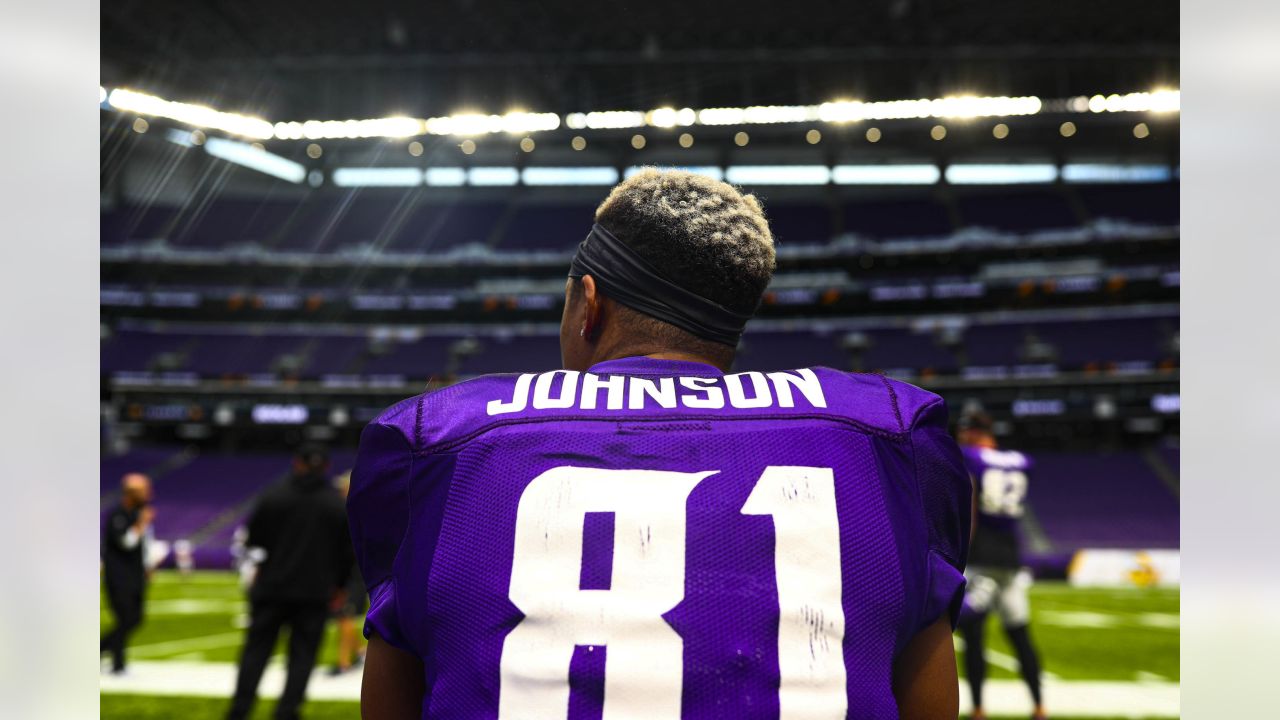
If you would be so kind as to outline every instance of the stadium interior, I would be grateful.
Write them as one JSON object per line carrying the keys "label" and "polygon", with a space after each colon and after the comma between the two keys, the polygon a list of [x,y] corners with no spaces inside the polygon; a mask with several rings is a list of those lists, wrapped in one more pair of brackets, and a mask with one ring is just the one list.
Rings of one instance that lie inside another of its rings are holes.
{"label": "stadium interior", "polygon": [[[566,267],[608,188],[640,166],[683,167],[726,180],[760,196],[779,249],[777,275],[742,342],[735,371],[774,370],[815,365],[891,375],[940,393],[953,410],[983,407],[1003,444],[1030,452],[1038,461],[1026,523],[1028,562],[1042,578],[1065,578],[1080,549],[1177,550],[1179,543],[1179,145],[1177,13],[1156,3],[985,3],[981,13],[937,2],[810,3],[779,18],[776,4],[740,1],[731,14],[692,3],[666,9],[553,2],[497,4],[452,0],[351,12],[337,3],[104,5],[102,12],[101,163],[101,494],[105,513],[125,472],[147,472],[156,482],[157,538],[191,543],[197,569],[229,570],[233,535],[259,491],[289,471],[289,449],[306,440],[331,445],[334,470],[349,469],[363,424],[403,397],[481,374],[555,369]],[[1070,678],[1063,650],[1045,637],[1046,667]]]}

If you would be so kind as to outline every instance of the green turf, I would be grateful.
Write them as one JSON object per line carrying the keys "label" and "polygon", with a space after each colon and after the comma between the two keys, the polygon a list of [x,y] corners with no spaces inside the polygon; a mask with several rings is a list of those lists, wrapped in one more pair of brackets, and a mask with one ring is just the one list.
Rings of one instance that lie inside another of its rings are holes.
{"label": "green turf", "polygon": [[[1099,589],[1077,588],[1061,583],[1037,583],[1032,590],[1032,637],[1040,652],[1044,669],[1064,679],[1092,679],[1115,680],[1155,679],[1179,681],[1179,595],[1177,589]],[[990,618],[987,633],[989,649],[1010,656],[1012,652],[996,620]],[[1014,672],[992,665],[989,669],[989,678],[1016,677]]]}
{"label": "green turf", "polygon": [[[204,720],[222,720],[229,706],[229,700],[177,696],[171,697],[119,694],[105,694],[101,696],[100,713],[102,720]],[[359,704],[355,702],[327,702],[309,701],[303,706],[302,715],[305,720],[351,720],[360,718]],[[269,700],[259,700],[251,716],[252,720],[270,720],[274,702]]]}
{"label": "green turf", "polygon": [[[185,577],[173,572],[158,572],[148,590],[144,623],[131,637],[128,658],[150,660],[176,659],[213,662],[234,662],[238,660],[247,621],[247,601],[233,573],[203,571]],[[319,661],[322,666],[333,664],[335,659],[335,625],[329,622]],[[112,622],[104,592],[100,604],[100,620],[105,630]],[[277,647],[277,654],[284,651],[286,639],[283,633]]]}
{"label": "green turf", "polygon": [[[190,697],[167,697],[114,694],[101,696],[101,719],[106,720],[172,720],[177,717],[183,720],[222,720],[227,708],[227,701]],[[359,716],[359,704],[352,702],[318,702],[310,701],[303,706],[302,715],[305,720],[357,720]],[[273,704],[269,701],[260,701],[255,707],[251,720],[270,720]],[[1094,718],[1088,720],[1133,720],[1133,718]],[[1054,715],[1054,720],[1074,720],[1069,717]],[[989,720],[1013,720],[993,715]]]}
{"label": "green turf", "polygon": [[[1177,589],[1080,589],[1061,583],[1041,582],[1032,589],[1033,638],[1040,650],[1045,670],[1063,679],[1131,680],[1140,679],[1179,680],[1179,595]],[[171,659],[234,662],[239,656],[247,607],[235,575],[224,572],[199,572],[185,578],[171,572],[159,572],[149,590],[147,618],[131,640],[130,658],[153,660]],[[103,718],[182,718],[186,720],[221,717],[227,703],[208,699],[117,695],[103,695]],[[318,702],[307,705],[307,719],[358,718],[356,703]],[[994,619],[988,629],[988,648],[1007,657],[1013,654]],[[319,662],[324,666],[333,664],[335,628],[330,624]],[[994,678],[1017,677],[1014,673],[993,663],[988,674]],[[111,621],[103,598],[102,617],[105,628]],[[259,712],[268,712],[271,702],[259,703]]]}

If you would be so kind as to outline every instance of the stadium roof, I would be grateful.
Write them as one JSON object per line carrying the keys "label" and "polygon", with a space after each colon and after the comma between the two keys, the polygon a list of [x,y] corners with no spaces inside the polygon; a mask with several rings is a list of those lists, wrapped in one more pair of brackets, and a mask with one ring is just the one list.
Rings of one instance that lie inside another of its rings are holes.
{"label": "stadium roof", "polygon": [[514,107],[561,114],[591,109],[811,104],[842,98],[878,100],[963,94],[1060,97],[1178,86],[1178,16],[1176,6],[1154,0],[1119,3],[1103,0],[1058,3],[997,0],[980,4],[911,0],[860,3],[828,1],[789,6],[755,0],[726,4],[674,3],[484,2],[465,0],[407,3],[290,0],[270,3],[107,3],[102,10],[103,84],[138,88],[168,97],[280,118],[382,117],[400,113],[429,118],[469,109],[502,113]]}

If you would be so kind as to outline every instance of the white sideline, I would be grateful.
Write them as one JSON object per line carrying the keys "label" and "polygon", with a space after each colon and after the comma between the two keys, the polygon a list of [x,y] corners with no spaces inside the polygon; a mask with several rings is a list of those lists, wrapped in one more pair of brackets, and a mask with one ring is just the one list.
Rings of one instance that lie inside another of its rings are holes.
{"label": "white sideline", "polygon": [[[167,660],[163,661],[139,660],[130,662],[125,673],[119,676],[104,673],[100,678],[100,693],[144,694],[149,695],[176,695],[223,698],[229,700],[234,689],[237,669],[235,663],[222,663]],[[362,673],[357,671],[330,678],[325,669],[316,669],[307,688],[307,697],[316,700],[359,700]],[[259,686],[259,697],[277,698],[284,688],[285,673],[283,656],[276,656],[270,661]]]}
{"label": "white sideline", "polygon": [[[1178,717],[1180,713],[1179,683],[1164,682],[1074,681],[1046,678],[1044,690],[1046,704],[1052,714],[1085,717]],[[100,692],[158,695],[185,695],[229,699],[234,686],[236,669],[234,664],[179,661],[132,661],[125,676],[102,675],[100,682]],[[984,690],[987,712],[992,715],[1028,715],[1031,709],[1026,689],[1020,680],[988,680]],[[359,697],[361,678],[359,671],[331,678],[322,670],[316,670],[306,693],[310,699],[356,701]],[[283,660],[277,656],[269,665],[259,689],[260,696],[274,698],[281,692],[284,682]],[[968,689],[962,684],[960,696],[963,713],[968,711]]]}

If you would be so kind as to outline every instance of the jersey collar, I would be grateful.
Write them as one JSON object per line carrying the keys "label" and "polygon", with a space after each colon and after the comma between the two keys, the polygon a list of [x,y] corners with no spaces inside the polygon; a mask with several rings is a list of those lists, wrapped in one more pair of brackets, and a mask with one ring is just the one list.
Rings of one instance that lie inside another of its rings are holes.
{"label": "jersey collar", "polygon": [[587,371],[596,374],[639,375],[711,377],[723,377],[723,372],[714,366],[694,361],[659,359],[641,356],[636,356],[607,360],[594,365]]}

